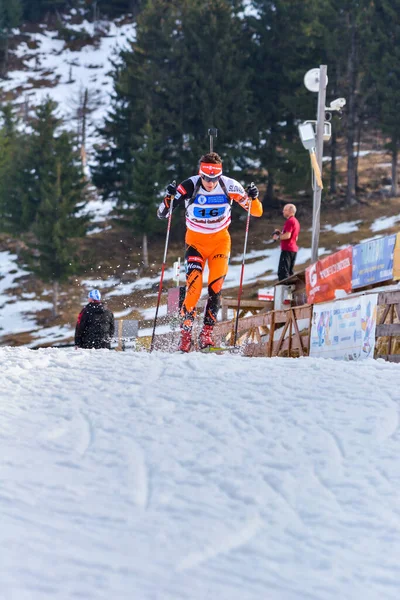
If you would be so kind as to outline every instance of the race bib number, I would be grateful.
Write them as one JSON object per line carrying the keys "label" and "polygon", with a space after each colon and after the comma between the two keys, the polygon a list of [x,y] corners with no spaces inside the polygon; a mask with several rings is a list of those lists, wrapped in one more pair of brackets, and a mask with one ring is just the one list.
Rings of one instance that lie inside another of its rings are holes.
{"label": "race bib number", "polygon": [[206,219],[218,217],[224,214],[225,210],[225,207],[214,207],[216,208],[206,207],[201,208],[199,207],[194,207],[194,216],[197,218],[204,218]]}

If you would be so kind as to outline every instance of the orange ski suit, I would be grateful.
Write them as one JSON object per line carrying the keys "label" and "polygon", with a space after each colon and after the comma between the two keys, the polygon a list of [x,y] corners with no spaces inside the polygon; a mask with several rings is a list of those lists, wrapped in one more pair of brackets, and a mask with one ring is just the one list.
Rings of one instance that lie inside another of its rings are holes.
{"label": "orange ski suit", "polygon": [[[204,318],[204,325],[211,326],[215,324],[219,308],[222,288],[228,269],[228,265],[231,247],[231,240],[228,230],[231,219],[231,205],[233,201],[237,202],[244,210],[248,211],[250,198],[240,183],[234,179],[221,174],[217,183],[211,190],[202,185],[201,176],[197,175],[191,177],[179,184],[174,200],[173,211],[181,204],[185,205],[187,230],[185,239],[186,245],[185,257],[186,273],[186,294],[181,308],[182,328],[190,331],[196,315],[196,307],[202,291],[204,266],[207,261],[209,270],[208,281],[208,298]],[[250,214],[259,218],[263,212],[262,204],[257,197],[251,201]],[[167,218],[170,208],[168,195],[160,205],[157,213],[160,218]],[[207,167],[214,168],[222,167],[212,164]]]}
{"label": "orange ski suit", "polygon": [[[215,325],[220,304],[222,287],[227,273],[231,247],[231,239],[228,229],[230,222],[231,202],[235,201],[248,211],[249,199],[242,186],[232,179],[226,177],[227,183],[226,188],[229,197],[224,199],[227,205],[219,218],[211,221],[211,228],[209,220],[196,218],[196,201],[194,205],[194,213],[186,212],[187,231],[185,239],[186,247],[185,257],[186,273],[186,292],[181,311],[181,316],[183,320],[183,327],[190,329],[196,316],[196,307],[202,291],[204,266],[208,261],[208,298],[204,318],[204,325]],[[211,191],[207,196],[213,208],[203,209],[208,204],[201,198],[204,194],[201,190],[199,205],[197,209],[201,216],[207,216],[207,209],[213,215],[212,210],[217,211],[218,193],[213,195]],[[261,202],[257,199],[251,201],[250,215],[261,217],[263,211]],[[184,182],[178,188],[178,192],[184,193],[189,186]]]}

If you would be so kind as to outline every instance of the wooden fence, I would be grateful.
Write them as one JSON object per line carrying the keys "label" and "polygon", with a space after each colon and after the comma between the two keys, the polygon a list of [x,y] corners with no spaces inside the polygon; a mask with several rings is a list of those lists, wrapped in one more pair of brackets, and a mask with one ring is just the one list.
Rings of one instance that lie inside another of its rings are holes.
{"label": "wooden fence", "polygon": [[[308,356],[309,352],[311,319],[312,315],[312,305],[304,305],[280,310],[275,310],[239,319],[238,326],[238,345],[242,348],[244,356],[264,356],[268,357],[279,356]],[[229,345],[233,343],[235,320],[217,323],[214,329],[214,334],[216,345],[223,344]]]}
{"label": "wooden fence", "polygon": [[[263,306],[254,306],[252,312],[259,308],[259,313],[238,319],[238,342],[242,355],[250,357],[274,357],[279,356],[300,357],[309,356],[311,328],[313,305],[306,304],[301,306],[294,306],[281,310],[270,310],[266,313]],[[400,290],[398,291],[379,292],[376,334],[375,358],[382,358],[388,361],[400,363]],[[232,345],[234,336],[235,316],[232,320],[228,320],[217,323],[214,329],[214,336],[216,345]],[[167,351],[174,351],[178,348],[179,340],[179,330],[172,333],[156,336],[155,349]],[[193,349],[197,350],[197,339],[201,326],[200,320],[195,325],[193,337],[194,345]]]}
{"label": "wooden fence", "polygon": [[376,343],[375,358],[382,358],[391,362],[400,362],[400,291],[390,291],[388,292],[380,292],[378,296],[378,309],[376,331]]}

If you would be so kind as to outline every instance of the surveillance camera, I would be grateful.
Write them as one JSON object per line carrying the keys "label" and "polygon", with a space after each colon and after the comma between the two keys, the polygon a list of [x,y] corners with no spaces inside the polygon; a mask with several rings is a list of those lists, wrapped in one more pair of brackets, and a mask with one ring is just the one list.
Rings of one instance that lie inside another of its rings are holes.
{"label": "surveillance camera", "polygon": [[330,110],[336,111],[340,111],[345,105],[346,103],[346,99],[344,98],[340,98],[336,99],[330,103]]}

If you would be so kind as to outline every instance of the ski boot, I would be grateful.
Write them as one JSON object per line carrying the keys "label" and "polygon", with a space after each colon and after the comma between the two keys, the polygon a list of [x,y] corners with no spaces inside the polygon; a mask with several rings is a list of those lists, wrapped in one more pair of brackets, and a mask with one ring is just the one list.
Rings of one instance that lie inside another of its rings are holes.
{"label": "ski boot", "polygon": [[203,349],[210,346],[214,346],[214,342],[212,338],[213,326],[211,325],[203,325],[203,327],[200,333],[199,340],[199,345],[200,349]]}
{"label": "ski boot", "polygon": [[189,330],[182,328],[181,333],[179,349],[179,351],[187,353],[190,351],[192,340],[192,334],[191,330]]}
{"label": "ski boot", "polygon": [[183,306],[181,310],[181,335],[180,340],[179,351],[186,353],[190,351],[192,340],[192,331],[193,325],[196,315],[196,310],[189,311]]}

